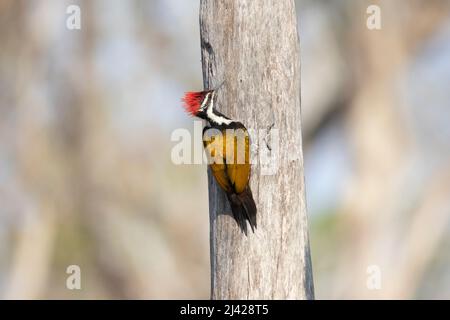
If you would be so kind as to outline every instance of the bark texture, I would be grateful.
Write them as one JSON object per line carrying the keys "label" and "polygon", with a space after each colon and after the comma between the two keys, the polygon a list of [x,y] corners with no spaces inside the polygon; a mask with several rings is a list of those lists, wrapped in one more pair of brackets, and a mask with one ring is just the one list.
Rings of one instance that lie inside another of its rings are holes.
{"label": "bark texture", "polygon": [[[251,138],[253,143],[252,156],[258,161],[252,165],[251,186],[258,210],[257,217],[258,227],[255,233],[251,233],[246,237],[231,216],[231,212],[224,192],[220,190],[213,177],[209,173],[209,192],[211,235],[211,298],[216,299],[313,299],[314,295],[308,236],[303,167],[300,108],[300,58],[296,14],[293,0],[200,0],[200,23],[204,88],[212,88],[225,79],[225,84],[219,92],[218,110],[229,116],[242,122],[247,128],[252,129]],[[277,168],[272,172],[259,162],[259,157],[268,152],[273,158],[268,165]]]}

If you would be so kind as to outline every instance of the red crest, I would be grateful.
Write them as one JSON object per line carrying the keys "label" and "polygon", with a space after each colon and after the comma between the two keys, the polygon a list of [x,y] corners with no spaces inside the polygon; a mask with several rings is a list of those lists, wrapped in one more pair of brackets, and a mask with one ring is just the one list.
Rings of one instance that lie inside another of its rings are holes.
{"label": "red crest", "polygon": [[184,103],[184,107],[187,113],[188,113],[194,117],[197,113],[205,96],[207,92],[203,91],[201,92],[186,92],[182,100]]}

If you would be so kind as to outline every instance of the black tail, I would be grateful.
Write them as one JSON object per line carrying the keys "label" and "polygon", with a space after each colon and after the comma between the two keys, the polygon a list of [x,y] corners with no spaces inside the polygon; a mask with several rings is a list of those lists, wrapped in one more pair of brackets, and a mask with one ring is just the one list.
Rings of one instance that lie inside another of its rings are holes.
{"label": "black tail", "polygon": [[234,217],[243,232],[247,235],[247,225],[246,220],[248,220],[250,224],[251,228],[253,232],[257,228],[256,215],[257,209],[251,191],[248,186],[242,193],[238,194],[231,193],[227,195],[232,211]]}

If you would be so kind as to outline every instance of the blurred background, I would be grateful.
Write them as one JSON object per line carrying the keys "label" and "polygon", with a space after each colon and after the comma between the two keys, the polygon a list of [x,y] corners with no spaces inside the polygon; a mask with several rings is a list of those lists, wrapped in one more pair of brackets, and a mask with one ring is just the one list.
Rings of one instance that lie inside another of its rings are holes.
{"label": "blurred background", "polygon": [[[180,101],[184,91],[202,89],[198,16],[199,1],[43,0],[0,0],[0,298],[88,298],[209,298],[209,229],[206,167],[202,165],[174,165],[171,161],[171,132],[178,127],[193,130],[193,120],[184,114]],[[339,298],[450,298],[450,0],[359,1],[355,0],[324,1],[296,0],[301,48],[303,129],[307,195],[316,297],[320,299]],[[81,7],[81,30],[66,29],[66,8],[73,3]],[[381,6],[381,31],[366,28],[367,8],[371,3]],[[80,265],[82,290],[66,289],[67,266]],[[366,284],[373,265],[381,271],[381,289],[371,291]]]}

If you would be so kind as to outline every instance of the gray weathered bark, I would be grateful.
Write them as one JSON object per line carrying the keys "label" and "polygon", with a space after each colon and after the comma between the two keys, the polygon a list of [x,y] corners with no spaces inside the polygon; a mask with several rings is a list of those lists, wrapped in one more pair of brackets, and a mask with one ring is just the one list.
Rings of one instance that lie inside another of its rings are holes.
{"label": "gray weathered bark", "polygon": [[[232,218],[225,194],[220,190],[211,174],[209,174],[209,191],[211,234],[211,295],[213,299],[313,299],[314,295],[307,226],[304,183],[300,112],[300,62],[296,15],[294,0],[200,0],[200,23],[204,87],[209,88],[227,80],[218,96],[218,109],[225,114],[244,123],[247,128],[256,130],[251,135],[252,140],[258,147],[253,152],[257,156],[269,151],[277,159],[270,164],[278,163],[278,168],[274,174],[265,175],[263,166],[256,162],[252,168],[251,186],[258,209],[258,230],[246,237]],[[276,153],[277,141],[273,135],[277,130],[279,138],[279,149]]]}

